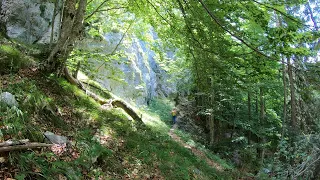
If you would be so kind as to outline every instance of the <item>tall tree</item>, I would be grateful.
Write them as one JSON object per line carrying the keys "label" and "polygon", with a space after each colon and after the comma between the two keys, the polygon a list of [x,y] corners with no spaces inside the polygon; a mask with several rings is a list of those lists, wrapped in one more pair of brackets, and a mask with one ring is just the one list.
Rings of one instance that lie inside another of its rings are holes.
{"label": "tall tree", "polygon": [[65,0],[62,22],[61,27],[61,35],[52,51],[51,51],[49,56],[45,63],[45,70],[52,72],[61,73],[64,67],[68,57],[72,50],[73,50],[75,41],[80,35],[83,31],[83,22],[86,10],[87,0],[79,0],[79,2],[76,0]]}

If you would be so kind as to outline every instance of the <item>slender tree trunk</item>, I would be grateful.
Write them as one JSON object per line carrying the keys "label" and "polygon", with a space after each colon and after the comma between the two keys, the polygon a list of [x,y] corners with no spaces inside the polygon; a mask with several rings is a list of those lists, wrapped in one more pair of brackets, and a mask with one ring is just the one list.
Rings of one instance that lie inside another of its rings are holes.
{"label": "slender tree trunk", "polygon": [[255,96],[255,112],[258,117],[259,108],[258,103],[258,91],[256,91]]}
{"label": "slender tree trunk", "polygon": [[315,19],[313,11],[310,4],[310,1],[308,0],[307,3],[307,8],[309,12],[310,16],[311,19],[313,23],[316,30],[317,32],[319,29],[316,19]]}
{"label": "slender tree trunk", "polygon": [[292,132],[296,132],[297,128],[297,112],[296,103],[295,88],[294,83],[293,72],[292,65],[290,61],[290,57],[287,57],[288,73],[289,78],[290,86],[291,106],[291,121],[290,123]]}
{"label": "slender tree trunk", "polygon": [[282,131],[282,139],[284,136],[285,131],[286,127],[287,111],[287,89],[286,72],[286,66],[284,60],[284,58],[282,58],[282,73],[283,87],[283,91],[284,95],[283,100],[283,114]]}
{"label": "slender tree trunk", "polygon": [[231,105],[233,112],[233,117],[232,118],[233,122],[233,126],[231,127],[233,127],[232,131],[231,138],[233,138],[236,130],[235,123],[237,117],[236,108],[234,105]]}
{"label": "slender tree trunk", "polygon": [[57,15],[57,10],[59,2],[60,1],[56,0],[54,4],[54,10],[51,23],[51,31],[50,40],[50,44],[49,48],[51,49],[52,47],[54,34],[55,20],[55,19]]}
{"label": "slender tree trunk", "polygon": [[260,102],[260,124],[263,124],[264,122],[265,114],[265,110],[264,95],[264,91],[262,87],[260,87],[260,96],[259,94]]}
{"label": "slender tree trunk", "polygon": [[211,108],[210,117],[209,125],[210,127],[210,145],[212,146],[214,144],[215,140],[215,129],[214,116],[215,110],[214,112],[215,106],[214,108],[215,92],[213,87],[214,85],[214,81],[212,76],[211,78],[211,87],[212,89],[210,101],[209,104],[210,102],[210,110]]}
{"label": "slender tree trunk", "polygon": [[[248,105],[248,120],[251,124],[252,117],[251,108],[251,93],[252,92],[248,91],[248,103],[247,101]],[[252,134],[251,130],[249,130],[248,139],[248,143],[250,144]]]}
{"label": "slender tree trunk", "polygon": [[215,132],[214,129],[215,128],[214,125],[214,118],[212,113],[209,117],[209,121],[210,135],[210,145],[211,147],[214,143],[215,138],[214,133]]}
{"label": "slender tree trunk", "polygon": [[215,142],[219,142],[221,138],[221,121],[216,119],[215,120],[215,129],[216,129],[215,133],[216,131],[215,136]]}
{"label": "slender tree trunk", "polygon": [[[314,25],[316,31],[319,31],[319,27],[316,19],[314,16],[314,14],[310,4],[310,1],[308,0],[306,5],[310,15],[310,18]],[[316,43],[314,47],[317,47],[320,43],[320,38],[318,38],[318,42]]]}
{"label": "slender tree trunk", "polygon": [[248,119],[250,123],[251,121],[251,116],[252,118],[251,111],[251,93],[252,92],[248,91],[248,103],[247,101],[248,105]]}
{"label": "slender tree trunk", "polygon": [[[260,92],[259,96],[260,102],[260,114],[259,119],[261,127],[265,122],[264,123],[265,119],[265,109],[264,96],[264,92],[263,87],[260,87]],[[258,156],[260,159],[261,164],[263,163],[264,159],[265,149],[263,147],[259,147],[258,150]],[[259,138],[259,143],[263,145],[264,144],[264,140],[263,138]]]}

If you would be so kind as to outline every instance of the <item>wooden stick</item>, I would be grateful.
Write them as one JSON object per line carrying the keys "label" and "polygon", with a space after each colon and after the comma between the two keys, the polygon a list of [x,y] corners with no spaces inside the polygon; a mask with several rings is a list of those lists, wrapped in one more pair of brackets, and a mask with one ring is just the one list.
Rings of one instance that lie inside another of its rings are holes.
{"label": "wooden stick", "polygon": [[16,145],[20,145],[25,144],[29,142],[29,139],[24,139],[22,140],[8,140],[4,142],[0,143],[0,147],[12,146]]}
{"label": "wooden stick", "polygon": [[45,147],[50,147],[54,144],[38,143],[27,143],[29,144],[22,145],[10,146],[4,147],[0,147],[0,152],[12,151],[17,150],[32,149],[40,148]]}

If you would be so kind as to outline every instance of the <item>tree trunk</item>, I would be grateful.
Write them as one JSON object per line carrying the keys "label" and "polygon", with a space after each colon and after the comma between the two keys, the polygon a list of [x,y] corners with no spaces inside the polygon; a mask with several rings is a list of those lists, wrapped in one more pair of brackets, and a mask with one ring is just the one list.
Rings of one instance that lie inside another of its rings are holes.
{"label": "tree trunk", "polygon": [[[248,91],[248,103],[247,101],[248,105],[248,120],[250,124],[251,122],[252,117],[251,112],[251,93],[252,92]],[[251,130],[249,128],[248,140],[249,145],[250,143],[250,142],[252,134]]]}
{"label": "tree trunk", "polygon": [[50,40],[50,44],[49,48],[51,49],[53,43],[54,31],[55,23],[55,19],[57,14],[57,10],[59,2],[60,1],[56,0],[54,4],[54,10],[51,23],[51,31]]}
{"label": "tree trunk", "polygon": [[[262,87],[260,87],[260,96],[259,94],[260,102],[260,115],[259,122],[260,120],[260,125],[263,126],[265,119],[265,110],[264,95],[264,91]],[[263,138],[259,138],[259,142],[261,146],[262,143],[262,146],[258,148],[258,156],[260,159],[261,164],[263,164],[264,158],[265,150],[263,146],[264,142],[264,139]]]}
{"label": "tree trunk", "polygon": [[[319,27],[317,23],[317,21],[315,17],[309,1],[310,0],[308,0],[306,5],[310,15],[310,18],[314,25],[315,30],[318,31],[319,31]],[[315,47],[319,46],[320,42],[320,38],[318,38],[318,42],[313,46]]]}
{"label": "tree trunk", "polygon": [[77,5],[77,0],[66,0],[64,6],[62,22],[61,29],[61,36],[58,41],[56,45],[52,50],[48,58],[45,63],[45,70],[49,72],[61,73],[65,65],[67,59],[69,55],[73,49],[76,38],[80,36],[83,26],[83,21],[85,13],[86,8],[87,0],[80,0]]}
{"label": "tree trunk", "polygon": [[286,72],[286,66],[284,60],[284,58],[282,58],[282,73],[283,87],[283,91],[284,95],[283,100],[283,114],[282,131],[282,139],[284,136],[286,126],[287,110],[287,89]]}
{"label": "tree trunk", "polygon": [[76,68],[76,69],[73,74],[73,77],[77,79],[78,73],[80,69],[81,65],[81,61],[78,61]]}
{"label": "tree trunk", "polygon": [[265,114],[265,110],[264,95],[264,91],[262,87],[260,87],[260,96],[259,94],[260,102],[260,124],[263,124],[264,122]]}
{"label": "tree trunk", "polygon": [[290,86],[291,106],[291,121],[290,123],[292,132],[296,132],[297,128],[297,112],[296,103],[295,88],[294,83],[293,72],[292,65],[290,61],[290,57],[287,57],[288,73],[289,78]]}
{"label": "tree trunk", "polygon": [[215,133],[214,128],[214,118],[212,113],[209,117],[209,121],[210,135],[210,146],[213,146],[215,138],[214,133],[215,135],[214,131]]}
{"label": "tree trunk", "polygon": [[258,104],[258,91],[256,91],[255,94],[255,114],[258,116],[259,109]]}
{"label": "tree trunk", "polygon": [[214,104],[215,96],[215,92],[213,87],[214,85],[214,81],[212,76],[211,79],[211,87],[212,89],[210,101],[209,104],[210,102],[210,110],[211,108],[210,117],[209,125],[210,127],[210,145],[212,146],[214,144],[215,140],[215,130],[214,115],[215,111],[214,108],[215,110]]}

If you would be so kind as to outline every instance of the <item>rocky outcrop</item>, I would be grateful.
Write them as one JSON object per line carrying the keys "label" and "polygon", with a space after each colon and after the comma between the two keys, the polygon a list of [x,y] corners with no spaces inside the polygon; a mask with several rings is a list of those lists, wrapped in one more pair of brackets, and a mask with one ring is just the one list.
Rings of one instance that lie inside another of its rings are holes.
{"label": "rocky outcrop", "polygon": [[[114,60],[103,65],[103,62],[93,59],[89,62],[94,65],[94,69],[99,70],[96,79],[102,86],[116,95],[121,97],[127,101],[131,102],[137,105],[147,105],[153,97],[166,97],[176,91],[175,84],[168,82],[169,74],[161,67],[156,59],[158,55],[152,50],[150,44],[141,40],[134,36],[124,37],[131,40],[125,40],[119,47],[118,45],[123,35],[119,33],[110,33],[105,36],[103,41],[85,40],[81,48],[93,51],[102,51],[106,54],[112,53],[117,46],[117,52],[123,51],[120,60]],[[167,59],[173,59],[174,57],[173,53],[167,53]],[[151,36],[155,39],[157,38],[156,34],[152,31],[150,31]]]}
{"label": "rocky outcrop", "polygon": [[[37,44],[35,43],[45,44],[50,42],[51,32],[52,26],[52,22],[54,11],[55,4],[51,1],[45,0],[1,0],[0,3],[0,24],[5,27],[1,29],[5,29],[7,37],[15,39],[29,44]],[[55,18],[55,23],[53,37],[55,41],[58,37],[59,31],[58,25],[60,21],[60,16],[57,12]],[[57,7],[61,6],[61,2],[58,0],[58,5]]]}

